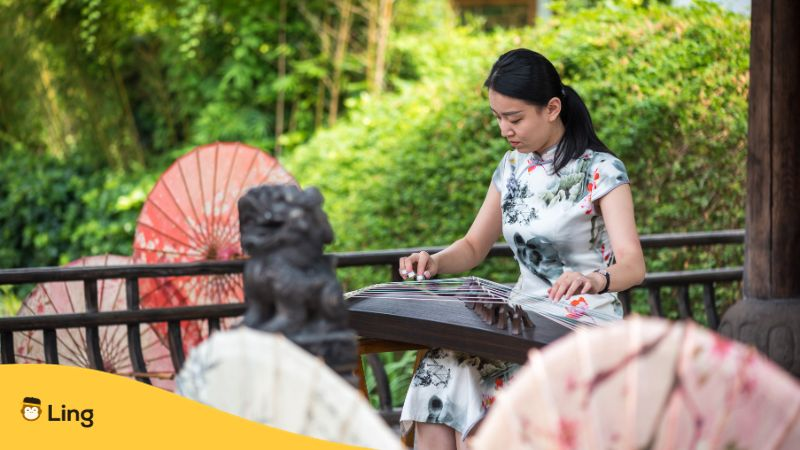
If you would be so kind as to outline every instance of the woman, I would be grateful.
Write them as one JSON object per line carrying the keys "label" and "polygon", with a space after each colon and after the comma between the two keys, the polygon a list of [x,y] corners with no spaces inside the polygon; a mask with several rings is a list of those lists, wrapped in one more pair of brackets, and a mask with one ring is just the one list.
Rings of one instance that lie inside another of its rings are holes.
{"label": "woman", "polygon": [[[484,202],[466,235],[435,255],[419,252],[400,259],[401,276],[429,278],[437,274],[465,272],[481,263],[501,233],[514,251],[521,273],[514,291],[522,294],[548,296],[551,300],[571,299],[572,304],[622,317],[621,304],[614,293],[639,284],[644,279],[645,265],[634,219],[632,196],[625,167],[596,136],[588,110],[576,92],[563,84],[551,62],[538,53],[525,49],[517,49],[502,55],[493,66],[484,86],[488,88],[489,105],[503,135],[514,150],[506,152],[495,171]],[[415,424],[417,448],[459,448],[493,401],[494,391],[509,380],[518,365],[441,349],[432,349],[424,358],[411,383],[401,417],[404,432]]]}

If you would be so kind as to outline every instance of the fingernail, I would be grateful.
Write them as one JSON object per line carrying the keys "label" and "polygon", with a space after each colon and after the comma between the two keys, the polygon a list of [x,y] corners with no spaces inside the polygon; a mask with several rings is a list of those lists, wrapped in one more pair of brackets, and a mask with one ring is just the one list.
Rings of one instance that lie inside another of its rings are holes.
{"label": "fingernail", "polygon": [[416,280],[418,281],[422,281],[426,278],[422,275],[417,275]]}
{"label": "fingernail", "polygon": [[426,278],[430,278],[431,276],[429,271],[425,271],[424,274],[424,275]]}
{"label": "fingernail", "polygon": [[407,270],[403,269],[401,269],[400,272],[401,275],[405,275],[409,272]]}
{"label": "fingernail", "polygon": [[413,271],[409,271],[407,274],[407,277],[410,279],[414,278],[416,275]]}

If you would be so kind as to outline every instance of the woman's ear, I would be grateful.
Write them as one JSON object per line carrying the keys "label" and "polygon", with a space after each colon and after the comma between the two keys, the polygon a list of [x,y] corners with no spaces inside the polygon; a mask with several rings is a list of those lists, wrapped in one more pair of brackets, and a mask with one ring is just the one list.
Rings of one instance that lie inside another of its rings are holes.
{"label": "woman's ear", "polygon": [[558,97],[551,98],[546,107],[547,120],[551,122],[556,120],[559,116],[561,111],[562,106],[561,101]]}

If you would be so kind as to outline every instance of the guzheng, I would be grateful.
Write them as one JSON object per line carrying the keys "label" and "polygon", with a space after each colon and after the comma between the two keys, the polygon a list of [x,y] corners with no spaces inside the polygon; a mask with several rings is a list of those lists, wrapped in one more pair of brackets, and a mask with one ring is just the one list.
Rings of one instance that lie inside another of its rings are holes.
{"label": "guzheng", "polygon": [[[524,363],[530,348],[543,346],[567,334],[576,327],[587,324],[599,324],[613,319],[601,313],[589,310],[575,311],[568,302],[553,302],[546,298],[517,294],[511,287],[476,277],[385,283],[371,286],[345,294],[350,324],[362,337],[403,342],[431,347],[442,347],[486,357]],[[496,310],[485,305],[509,305],[506,310],[509,314],[485,320],[487,314],[496,314]],[[513,319],[514,311],[519,311],[521,305],[529,314]]]}

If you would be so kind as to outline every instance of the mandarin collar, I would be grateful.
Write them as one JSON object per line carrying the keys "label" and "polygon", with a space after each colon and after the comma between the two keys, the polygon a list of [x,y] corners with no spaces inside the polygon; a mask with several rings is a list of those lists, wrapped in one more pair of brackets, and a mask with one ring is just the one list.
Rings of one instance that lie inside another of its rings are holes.
{"label": "mandarin collar", "polygon": [[541,155],[536,152],[530,152],[528,159],[529,163],[536,164],[541,164],[552,163],[554,159],[557,146],[559,146],[556,144],[542,151]]}

